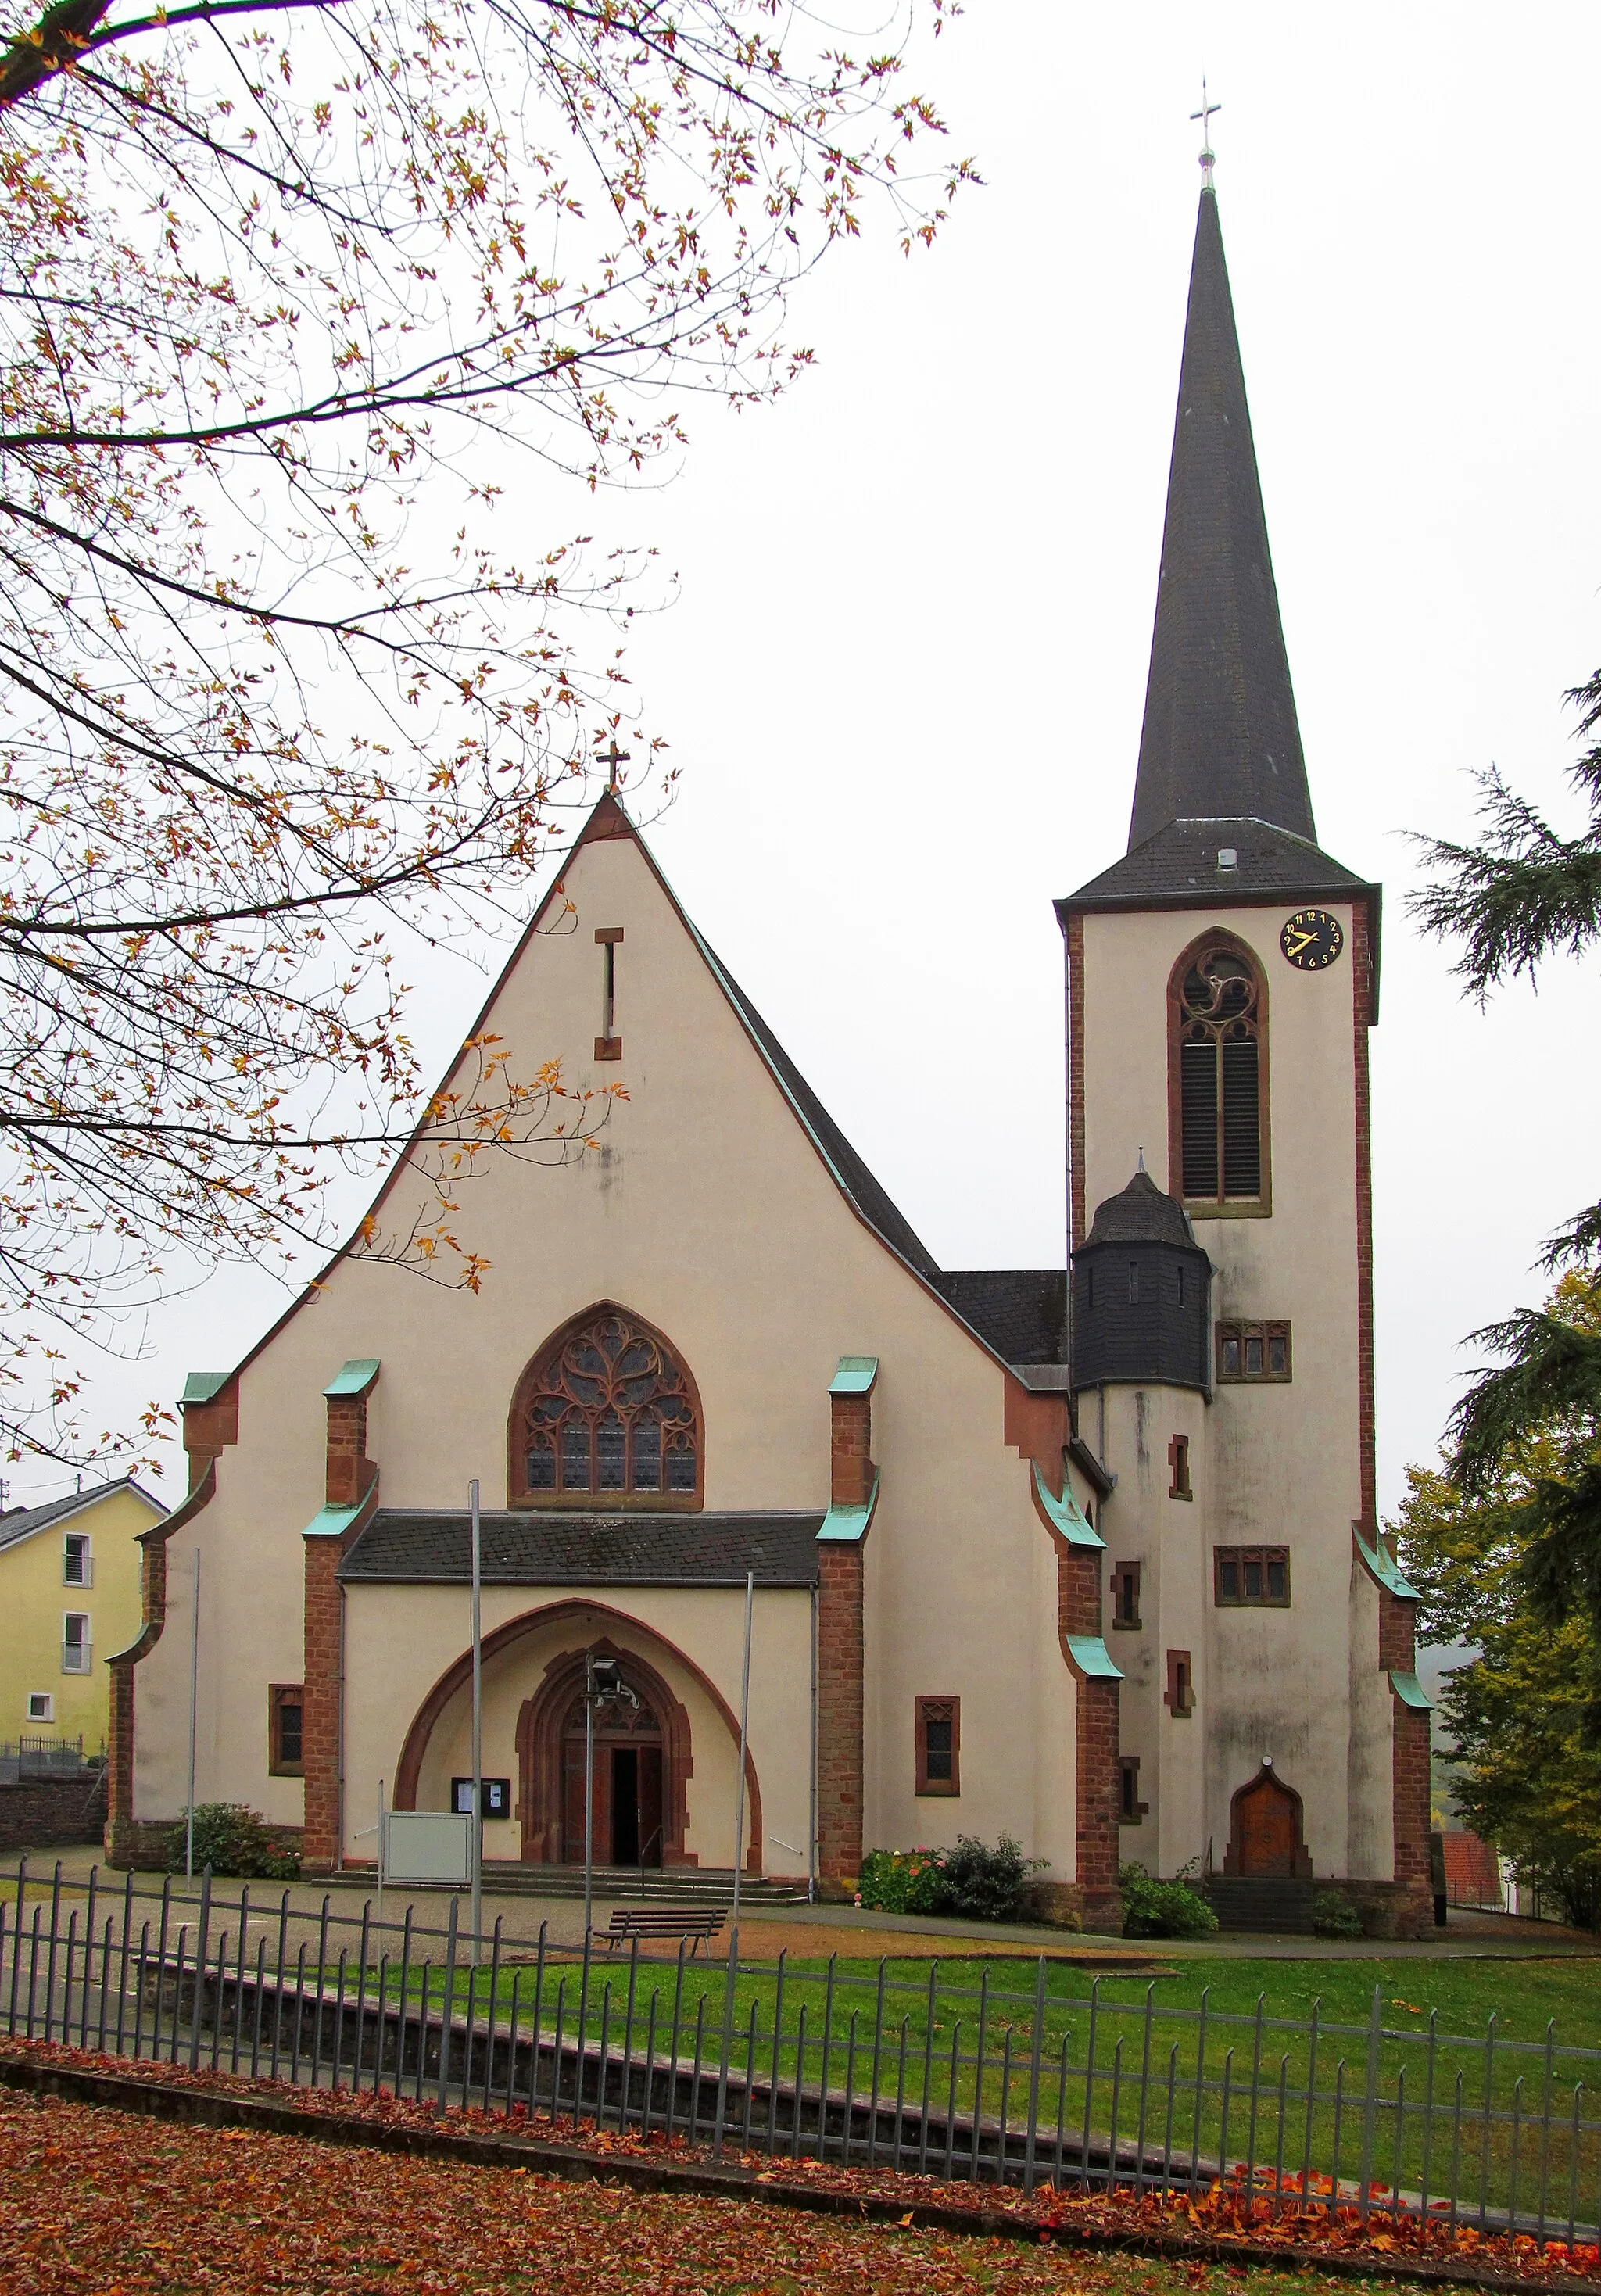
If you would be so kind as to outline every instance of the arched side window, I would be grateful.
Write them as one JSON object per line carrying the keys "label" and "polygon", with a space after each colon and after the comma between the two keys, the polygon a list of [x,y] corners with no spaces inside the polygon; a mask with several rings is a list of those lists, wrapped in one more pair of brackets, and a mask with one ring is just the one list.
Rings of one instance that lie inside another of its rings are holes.
{"label": "arched side window", "polygon": [[1169,988],[1170,1074],[1170,1187],[1195,1215],[1265,1216],[1271,1211],[1266,980],[1251,951],[1231,935],[1215,931],[1191,944],[1173,968]]}
{"label": "arched side window", "polygon": [[509,1502],[575,1508],[627,1505],[696,1508],[702,1503],[703,1427],[698,1393],[687,1370],[660,1333],[615,1304],[604,1303],[573,1319],[545,1344],[518,1384],[509,1421]]}

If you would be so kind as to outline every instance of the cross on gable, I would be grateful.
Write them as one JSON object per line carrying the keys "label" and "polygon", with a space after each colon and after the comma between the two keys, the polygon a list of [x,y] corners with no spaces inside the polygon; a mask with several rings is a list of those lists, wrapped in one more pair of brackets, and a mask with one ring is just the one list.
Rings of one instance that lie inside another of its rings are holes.
{"label": "cross on gable", "polygon": [[631,753],[619,750],[614,732],[611,737],[609,748],[596,752],[596,761],[605,766],[608,769],[607,790],[615,795],[617,784],[617,766],[630,759]]}

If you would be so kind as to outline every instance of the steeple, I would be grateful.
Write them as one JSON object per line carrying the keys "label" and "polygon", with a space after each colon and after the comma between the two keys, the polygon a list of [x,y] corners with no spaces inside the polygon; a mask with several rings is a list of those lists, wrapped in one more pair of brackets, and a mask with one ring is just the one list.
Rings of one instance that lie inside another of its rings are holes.
{"label": "steeple", "polygon": [[1208,182],[1199,202],[1146,700],[1129,840],[1129,850],[1177,820],[1256,819],[1315,844],[1315,828],[1273,571],[1215,193]]}

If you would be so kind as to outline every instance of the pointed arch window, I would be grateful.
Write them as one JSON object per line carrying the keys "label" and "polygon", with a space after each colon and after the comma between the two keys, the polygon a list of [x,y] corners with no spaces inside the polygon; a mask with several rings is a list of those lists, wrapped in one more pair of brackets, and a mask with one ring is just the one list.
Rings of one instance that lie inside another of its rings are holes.
{"label": "pointed arch window", "polygon": [[1192,944],[1174,967],[1170,984],[1170,1185],[1191,1212],[1203,1216],[1263,1216],[1270,1211],[1266,979],[1251,951],[1232,936],[1214,932]]}
{"label": "pointed arch window", "polygon": [[697,1508],[702,1503],[703,1424],[697,1391],[688,1371],[661,1333],[609,1302],[576,1317],[545,1344],[518,1384],[510,1419],[508,1489],[511,1504],[586,1510],[625,1505]]}

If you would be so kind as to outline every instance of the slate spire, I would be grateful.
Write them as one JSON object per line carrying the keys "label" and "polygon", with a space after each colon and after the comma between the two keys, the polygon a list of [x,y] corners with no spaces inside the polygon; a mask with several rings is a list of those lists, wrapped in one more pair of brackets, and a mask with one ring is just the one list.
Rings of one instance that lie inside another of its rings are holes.
{"label": "slate spire", "polygon": [[1314,823],[1271,561],[1215,193],[1202,193],[1195,236],[1146,700],[1129,840],[1130,849],[1177,819],[1258,817],[1315,843]]}

